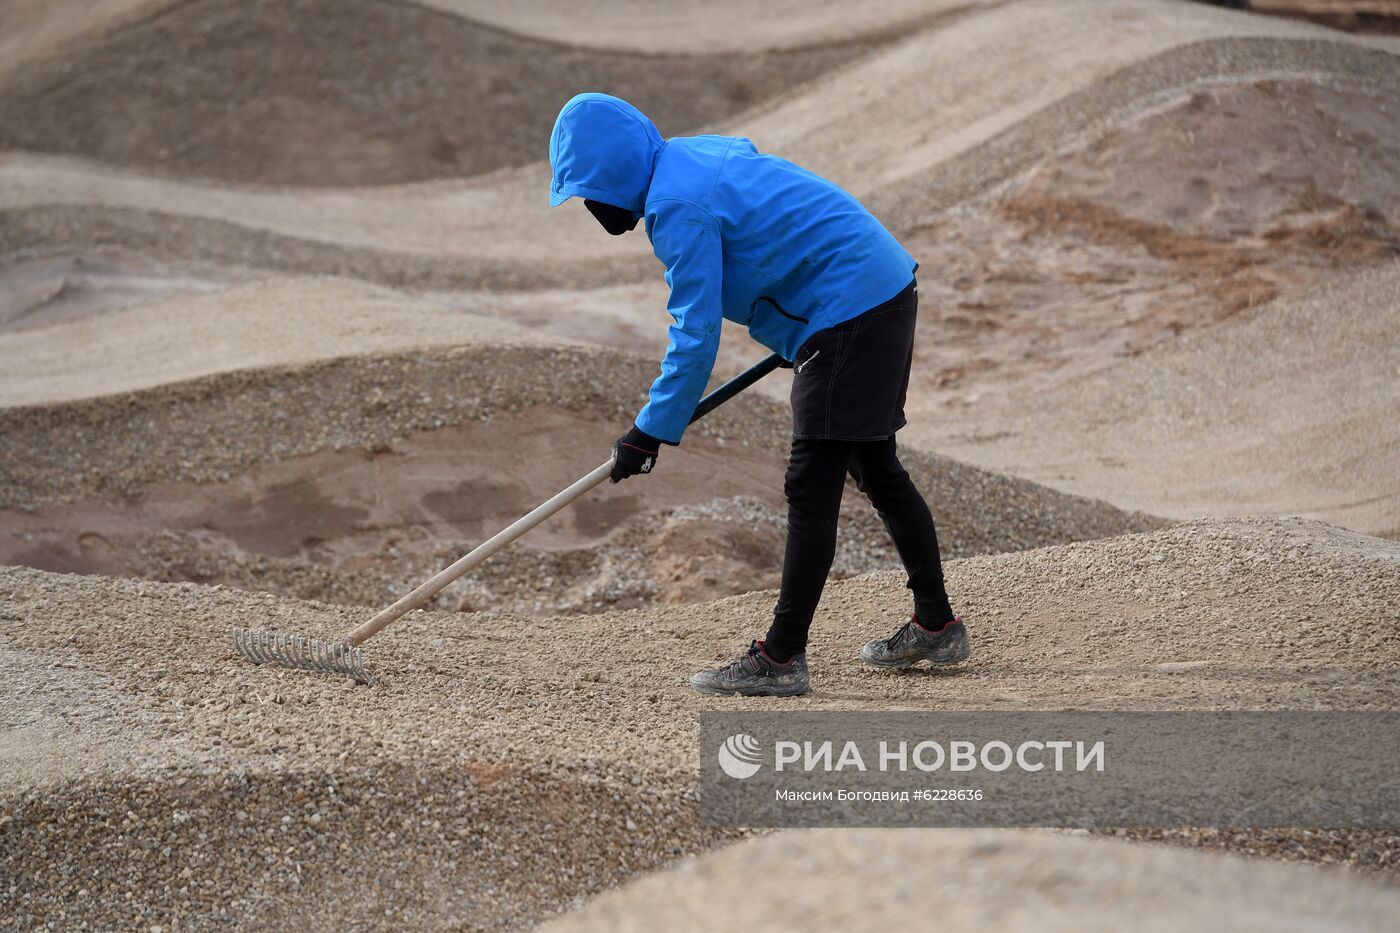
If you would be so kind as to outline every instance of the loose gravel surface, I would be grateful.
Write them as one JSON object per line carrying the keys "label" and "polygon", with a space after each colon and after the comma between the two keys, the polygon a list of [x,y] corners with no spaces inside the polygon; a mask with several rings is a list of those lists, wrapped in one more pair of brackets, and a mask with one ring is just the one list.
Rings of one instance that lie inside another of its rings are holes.
{"label": "loose gravel surface", "polygon": [[[305,277],[264,281],[0,336],[3,464],[0,472],[0,561],[51,570],[227,584],[305,598],[369,605],[385,604],[597,465],[642,403],[655,361],[443,308],[424,300],[349,280]],[[652,476],[601,489],[524,540],[511,561],[494,561],[437,606],[547,614],[699,601],[777,585],[784,538],[782,479],[790,431],[787,405],[750,392],[696,426]],[[933,505],[946,554],[955,557],[1101,537],[1154,527],[1158,521],[967,468],[911,449],[904,460]],[[877,516],[854,487],[847,497],[837,577],[900,566]]]}
{"label": "loose gravel surface", "polygon": [[1123,363],[1017,405],[981,410],[967,417],[919,421],[910,438],[970,461],[1129,507],[1181,518],[1204,514],[1267,512],[1309,515],[1387,537],[1400,534],[1400,407],[1400,263],[1390,263],[1337,284],[1321,286],[1297,298],[1277,302],[1221,325],[1184,336],[1177,344]]}
{"label": "loose gravel surface", "polygon": [[[363,612],[219,588],[65,576],[7,567],[0,571],[0,652],[8,685],[0,706],[0,914],[21,928],[169,926],[219,918],[249,926],[296,922],[308,928],[493,927],[528,926],[636,872],[725,841],[697,826],[694,802],[696,715],[700,710],[769,707],[774,701],[701,698],[684,687],[687,674],[733,655],[765,627],[773,594],[757,593],[694,606],[548,620],[493,614],[416,613],[366,646],[375,685],[245,664],[232,653],[228,630],[236,624],[333,637],[362,619]],[[815,690],[784,709],[991,709],[1394,708],[1400,701],[1400,546],[1313,522],[1200,521],[1152,533],[954,562],[947,574],[955,602],[970,622],[975,658],[954,672],[891,674],[864,669],[854,659],[861,643],[903,622],[905,595],[896,574],[876,574],[832,584],[819,612],[810,653]],[[1356,844],[1374,868],[1392,864],[1393,854],[1371,836]]]}
{"label": "loose gravel surface", "polygon": [[[219,581],[320,598],[377,601],[385,583],[397,588],[505,525],[606,458],[611,441],[639,410],[656,364],[639,356],[596,347],[533,343],[524,332],[486,321],[521,340],[491,343],[490,328],[449,314],[457,329],[477,326],[477,340],[454,348],[359,355],[210,374],[196,379],[62,403],[0,408],[0,514],[11,514],[4,552],[18,562],[56,569]],[[656,474],[608,489],[547,528],[588,528],[550,543],[555,552],[479,578],[488,589],[465,604],[549,611],[712,597],[769,584],[781,560],[781,473],[791,438],[788,406],[754,394],[739,397],[692,428],[685,447],[665,453]],[[936,512],[943,547],[952,556],[1021,549],[1153,528],[1161,522],[908,449],[903,460]],[[853,488],[847,502],[848,532],[839,569],[848,573],[898,565],[876,516]],[[403,338],[368,308],[323,329],[347,353]],[[239,343],[238,353],[173,356],[173,366],[217,365],[237,356],[302,354],[301,345],[271,339]],[[33,383],[95,387],[126,372],[95,360],[89,371],[66,381],[39,366]],[[716,574],[704,556],[717,552],[731,573]],[[704,506],[709,512],[673,513],[683,505]]]}
{"label": "loose gravel surface", "polygon": [[912,399],[929,421],[951,413],[975,420],[980,410],[1024,401],[1123,360],[1169,348],[1184,335],[1221,323],[1278,298],[1294,298],[1323,283],[1338,287],[1357,274],[1400,257],[1400,124],[1391,110],[1400,90],[1310,76],[1298,79],[1208,84],[1167,100],[1157,108],[1040,162],[998,196],[948,211],[903,239],[921,262],[921,316]]}
{"label": "loose gravel surface", "polygon": [[[1,319],[39,322],[125,301],[87,298],[66,256],[168,270],[137,290],[225,290],[0,337],[0,516],[9,560],[171,582],[0,569],[0,928],[169,930],[204,925],[322,929],[523,929],[678,859],[688,867],[590,907],[571,922],[587,927],[665,926],[668,908],[708,917],[749,904],[732,882],[783,875],[804,898],[771,919],[993,926],[1393,927],[1395,892],[1277,860],[1334,863],[1393,879],[1400,857],[1397,832],[1175,830],[1086,839],[1039,833],[779,834],[710,859],[686,860],[742,836],[700,828],[695,801],[697,713],[775,703],[698,697],[684,685],[693,670],[729,659],[768,626],[782,521],[775,480],[789,439],[786,406],[755,391],[705,420],[639,492],[612,488],[446,593],[437,611],[413,614],[366,646],[375,685],[246,664],[230,648],[234,625],[336,637],[560,478],[491,460],[515,444],[564,474],[581,474],[639,407],[657,364],[648,344],[658,271],[642,236],[606,238],[578,204],[548,212],[539,141],[557,105],[582,82],[635,97],[671,135],[702,126],[742,136],[847,185],[912,246],[975,214],[1032,239],[1072,228],[1112,279],[1105,238],[1128,252],[1176,236],[1227,273],[1219,284],[1172,269],[1205,289],[1199,316],[1240,308],[1241,286],[1307,284],[1240,261],[1242,244],[1311,269],[1358,250],[1393,250],[1389,125],[1376,117],[1400,87],[1400,43],[1170,0],[878,0],[853,18],[847,5],[766,0],[742,28],[685,28],[689,8],[580,0],[564,13],[589,22],[569,32],[475,0],[267,2],[104,0],[83,8],[21,0],[3,13],[1,75],[0,270]],[[905,459],[938,516],[955,607],[970,621],[975,657],[952,672],[872,672],[854,660],[861,643],[904,622],[909,598],[880,525],[851,492],[837,574],[821,605],[810,653],[816,688],[783,709],[1390,709],[1400,705],[1400,544],[1301,519],[1217,519],[1175,526],[1032,481],[1165,514],[1301,512],[1400,537],[1393,516],[1392,276],[1384,269],[1233,321],[1088,382],[1008,401],[1004,419],[916,421],[902,438],[1024,474],[1019,480],[911,449]],[[1312,175],[1229,171],[1211,153],[1255,159],[1284,122]],[[925,277],[952,288],[979,259],[921,250]],[[487,290],[529,330],[458,313]],[[996,288],[1051,315],[1047,288],[1013,274]],[[1256,119],[1252,136],[1220,114],[1239,104]],[[902,902],[852,914],[878,894],[905,892]],[[1153,148],[1173,131],[1203,151]],[[314,273],[424,290],[410,296]],[[1034,272],[1085,291],[1051,262]],[[1002,244],[1026,265],[1035,242]],[[1257,856],[1250,863],[1170,846]],[[272,269],[303,278],[249,283]],[[1136,302],[1106,280],[1107,301]],[[721,370],[743,364],[731,341]]]}
{"label": "loose gravel surface", "polygon": [[937,930],[1170,931],[1197,929],[1241,931],[1390,931],[1400,910],[1400,890],[1344,875],[1138,846],[1123,842],[1077,839],[1046,832],[815,830],[786,832],[731,847],[637,881],[541,928],[549,932],[608,930],[618,932],[690,927],[698,916],[711,928],[886,930],[927,928],[935,916]]}
{"label": "loose gravel surface", "polygon": [[196,0],[172,5],[21,69],[0,85],[0,147],[91,157],[106,163],[155,167],[164,172],[233,182],[319,186],[374,185],[473,175],[541,159],[558,108],[581,88],[605,90],[634,101],[674,135],[694,130],[798,85],[869,50],[864,40],[836,40],[803,49],[705,55],[586,49],[507,32],[420,5],[389,0]]}
{"label": "loose gravel surface", "polygon": [[256,281],[202,295],[158,300],[99,316],[0,335],[0,408],[55,403],[135,391],[219,373],[265,367],[292,367],[340,357],[400,352],[425,347],[478,343],[493,346],[571,345],[576,342],[553,334],[546,337],[507,323],[449,310],[413,296],[350,279],[323,277],[282,277]]}
{"label": "loose gravel surface", "polygon": [[[720,131],[749,136],[760,146],[850,186],[899,234],[926,223],[947,207],[993,189],[1080,136],[1099,132],[1157,100],[1205,81],[1307,74],[1394,83],[1399,43],[1338,33],[1314,26],[1162,0],[1026,0],[940,21],[717,126]],[[582,211],[549,211],[542,195],[548,175],[540,163],[475,179],[357,190],[354,198],[326,190],[273,191],[171,181],[149,166],[136,173],[17,153],[0,158],[0,255],[26,250],[125,246],[177,261],[199,259],[290,271],[354,274],[380,282],[436,288],[597,286],[655,276],[655,264],[629,244],[602,237]]]}

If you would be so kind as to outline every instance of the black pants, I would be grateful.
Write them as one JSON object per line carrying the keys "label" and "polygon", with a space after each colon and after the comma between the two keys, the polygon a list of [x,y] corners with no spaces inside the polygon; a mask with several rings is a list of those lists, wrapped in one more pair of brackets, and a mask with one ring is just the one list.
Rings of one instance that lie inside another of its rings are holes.
{"label": "black pants", "polygon": [[817,333],[796,355],[792,395],[794,438],[785,483],[788,512],[788,532],[780,596],[764,646],[778,661],[804,651],[810,625],[834,557],[839,509],[848,472],[877,510],[905,566],[917,613],[924,624],[934,628],[954,618],[945,590],[935,527],[929,509],[898,459],[894,434],[905,422],[903,407],[910,374],[917,307],[917,287],[913,282],[894,298],[836,327]]}
{"label": "black pants", "polygon": [[764,646],[777,661],[804,651],[811,622],[834,558],[839,510],[847,472],[876,508],[904,564],[917,613],[924,624],[933,629],[954,618],[945,589],[934,522],[925,501],[898,460],[894,436],[881,441],[794,440],[784,486],[788,502],[788,533],[779,600]]}

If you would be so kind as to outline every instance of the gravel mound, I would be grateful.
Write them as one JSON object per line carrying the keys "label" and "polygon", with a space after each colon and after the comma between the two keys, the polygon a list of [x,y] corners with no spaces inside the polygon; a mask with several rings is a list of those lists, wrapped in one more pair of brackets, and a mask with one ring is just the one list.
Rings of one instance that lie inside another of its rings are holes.
{"label": "gravel mound", "polygon": [[[1391,44],[1296,23],[1162,0],[1115,0],[1107,11],[1100,0],[1030,0],[945,19],[718,126],[847,184],[901,235],[930,221],[948,207],[993,189],[1080,136],[1097,134],[1158,99],[1209,81],[1318,74],[1394,87],[1397,61]],[[442,288],[593,287],[655,276],[655,261],[618,243],[601,243],[580,212],[545,214],[540,164],[465,182],[361,191],[352,200],[309,190],[268,193],[183,184],[17,155],[0,167],[0,252],[125,246],[172,260],[200,259],[289,271],[347,274],[389,284]]]}
{"label": "gravel mound", "polygon": [[849,41],[853,37],[897,37],[935,20],[1003,0],[866,0],[856,12],[843,0],[708,0],[704,5],[651,3],[644,0],[535,0],[527,5],[502,4],[493,0],[423,0],[428,5],[514,32],[583,47],[644,52],[659,55],[787,49]]}
{"label": "gravel mound", "polygon": [[117,251],[98,254],[60,252],[17,259],[0,264],[0,333],[43,326],[144,303],[166,300],[178,295],[196,294],[215,290],[231,278],[225,269],[175,267]]}
{"label": "gravel mound", "polygon": [[200,296],[182,296],[53,326],[0,335],[0,358],[6,362],[0,377],[0,407],[62,402],[144,389],[216,373],[274,366],[293,367],[330,358],[402,351],[424,346],[484,343],[501,346],[567,345],[572,342],[552,335],[548,339],[508,323],[441,308],[428,302],[355,280],[299,277],[255,282]]}
{"label": "gravel mound", "polygon": [[[442,349],[342,357],[295,365],[217,373],[184,382],[71,402],[0,408],[0,507],[31,508],[50,503],[137,496],[159,482],[226,482],[255,464],[273,463],[323,450],[388,445],[411,434],[472,422],[490,422],[536,407],[586,414],[624,425],[642,405],[656,364],[633,354],[586,346],[536,346],[480,342]],[[1083,499],[1056,494],[931,455],[910,451],[908,467],[953,527],[966,515],[964,530],[951,533],[950,544],[971,553],[1122,533],[1154,523]],[[691,429],[694,436],[785,457],[790,443],[790,416],[783,404],[751,393],[732,402]],[[597,465],[590,455],[577,475]]]}
{"label": "gravel mound", "polygon": [[[992,7],[920,32],[902,42],[811,83],[796,94],[725,124],[767,148],[847,185],[896,229],[904,230],[931,215],[994,187],[1082,136],[1096,136],[1160,98],[1213,82],[1287,75],[1319,75],[1396,84],[1400,43],[1349,36],[1312,26],[1165,0],[1029,0]],[[882,93],[889,88],[921,88],[922,94]]]}
{"label": "gravel mound", "polygon": [[[393,601],[482,542],[488,534],[467,538],[441,537],[428,521],[379,526],[363,521],[349,540],[327,539],[316,520],[263,507],[256,522],[241,521],[240,536],[230,539],[219,525],[240,523],[239,513],[173,529],[156,521],[119,534],[91,519],[112,506],[96,504],[78,511],[43,510],[36,519],[25,513],[2,512],[11,530],[0,539],[0,563],[68,573],[96,573],[170,582],[192,581],[377,609]],[[639,508],[625,495],[608,500],[617,506],[587,511],[591,540],[561,548],[552,539],[560,529],[558,522],[513,546],[508,559],[491,560],[428,606],[457,611],[493,610],[540,616],[589,613],[615,609],[692,603],[779,586],[786,532],[786,512],[771,489],[767,498],[720,497],[669,508]],[[833,580],[902,565],[870,506],[853,498],[843,511],[843,527],[831,573]],[[537,503],[515,507],[489,526],[492,534]],[[262,548],[239,539],[244,535],[264,540]],[[961,553],[948,547],[946,557]]]}
{"label": "gravel mound", "polygon": [[[183,924],[221,919],[253,926],[297,921],[310,929],[341,927],[349,916],[365,928],[526,926],[629,876],[723,841],[697,827],[693,798],[697,712],[765,701],[703,698],[683,686],[690,671],[731,655],[766,624],[773,594],[759,593],[699,605],[541,621],[500,614],[417,613],[367,645],[375,685],[248,665],[234,656],[227,633],[239,624],[333,637],[364,617],[359,611],[219,588],[57,575],[0,568],[0,652],[9,686],[0,701],[0,912],[27,928],[54,921],[69,928]],[[813,629],[814,691],[784,709],[952,708],[975,709],[1394,708],[1400,701],[1400,546],[1302,520],[1198,521],[1147,534],[953,562],[948,583],[977,647],[971,664],[951,674],[864,671],[854,660],[860,643],[902,621],[906,596],[896,574],[873,574],[831,585]]]}
{"label": "gravel mound", "polygon": [[1400,264],[1390,263],[1337,284],[1325,284],[1300,297],[1267,305],[1235,320],[1182,337],[1176,345],[1104,370],[1011,409],[982,410],[967,419],[924,420],[909,430],[913,440],[976,463],[1119,504],[1174,517],[1255,512],[1305,514],[1392,537],[1400,527],[1400,395],[1395,390],[1400,348]]}
{"label": "gravel mound", "polygon": [[1201,38],[1132,63],[1018,121],[915,178],[904,179],[873,194],[867,201],[893,229],[908,229],[935,218],[939,212],[980,196],[991,194],[1061,148],[1106,131],[1166,98],[1197,87],[1267,76],[1309,77],[1374,83],[1381,93],[1393,94],[1400,83],[1400,54],[1391,50],[1359,48],[1347,42],[1318,37],[1279,38],[1249,35],[1218,39]]}
{"label": "gravel mound", "polygon": [[80,156],[167,173],[245,183],[328,186],[385,184],[477,174],[541,159],[558,107],[581,88],[605,90],[633,101],[673,135],[695,129],[795,86],[867,50],[865,41],[836,41],[800,50],[698,55],[585,50],[500,30],[412,3],[393,0],[198,0],[171,6],[13,74],[0,93],[0,147]]}
{"label": "gravel mound", "polygon": [[[1340,874],[1263,864],[1236,857],[1211,857],[1111,841],[1082,839],[1049,833],[940,830],[817,830],[788,832],[735,845],[629,884],[541,928],[549,933],[606,929],[618,933],[687,926],[698,916],[717,928],[884,930],[922,928],[936,912],[939,930],[966,931],[1029,929],[1048,931],[1120,930],[1171,931],[1193,928],[1272,933],[1284,930],[1336,931],[1391,930],[1400,904],[1400,890]],[[782,891],[781,899],[759,892]]]}
{"label": "gravel mound", "polygon": [[[307,284],[254,311],[221,339],[170,357],[183,372],[214,371],[197,379],[73,401],[0,408],[0,513],[9,529],[0,547],[0,560],[47,569],[220,583],[361,605],[380,604],[498,530],[603,460],[614,431],[635,414],[656,365],[638,356],[601,348],[544,343],[526,331],[449,312],[417,322],[388,295],[366,303],[357,286]],[[751,392],[702,421],[645,486],[607,487],[531,536],[512,560],[490,564],[441,608],[500,608],[533,614],[690,602],[776,585],[784,537],[781,475],[791,437],[787,405]],[[1155,527],[1161,522],[907,449],[902,459],[934,508],[944,552],[955,557],[1097,538]],[[71,354],[48,352],[45,334],[91,329],[165,341],[167,311],[198,311],[190,301],[0,338],[0,345],[36,338],[32,355],[17,353],[15,393],[62,390],[84,395],[129,378],[110,346],[88,360],[78,339]],[[838,576],[900,566],[877,516],[853,487],[846,498]],[[460,347],[385,353],[425,329],[457,332]],[[220,315],[250,296],[240,289],[199,299]],[[288,365],[221,371],[222,367],[263,359],[304,359]],[[319,353],[346,354],[306,362]]]}
{"label": "gravel mound", "polygon": [[1045,160],[995,195],[947,212],[903,241],[922,262],[921,301],[928,319],[921,325],[914,406],[929,421],[951,412],[975,420],[979,411],[1020,403],[1130,358],[1171,347],[1186,333],[1218,324],[1278,298],[1295,298],[1324,283],[1337,287],[1358,273],[1400,257],[1400,124],[1389,111],[1397,94],[1371,85],[1310,76],[1304,79],[1229,82],[1199,87]]}

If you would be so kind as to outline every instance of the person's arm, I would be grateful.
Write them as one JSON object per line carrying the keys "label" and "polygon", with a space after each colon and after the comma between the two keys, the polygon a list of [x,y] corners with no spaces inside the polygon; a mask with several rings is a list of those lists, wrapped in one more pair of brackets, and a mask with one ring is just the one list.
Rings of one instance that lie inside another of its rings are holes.
{"label": "person's arm", "polygon": [[657,206],[650,230],[654,252],[666,267],[665,278],[670,290],[667,309],[674,321],[668,332],[669,342],[660,373],[650,389],[650,400],[636,417],[636,428],[667,444],[678,444],[710,377],[719,347],[721,328],[722,243],[718,226],[712,215],[686,202],[664,201]]}

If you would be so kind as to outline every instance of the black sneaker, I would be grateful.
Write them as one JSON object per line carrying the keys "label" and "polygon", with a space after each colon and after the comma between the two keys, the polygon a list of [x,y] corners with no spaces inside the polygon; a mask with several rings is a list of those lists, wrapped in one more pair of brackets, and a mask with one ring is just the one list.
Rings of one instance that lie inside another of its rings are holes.
{"label": "black sneaker", "polygon": [[708,694],[734,696],[794,696],[806,693],[811,685],[804,654],[795,655],[788,662],[780,664],[772,659],[764,650],[761,642],[755,640],[744,655],[725,666],[696,673],[690,680],[690,685],[697,691]]}
{"label": "black sneaker", "polygon": [[900,668],[909,667],[926,660],[935,666],[951,665],[967,659],[971,653],[970,642],[960,616],[938,631],[930,631],[919,623],[917,616],[913,617],[891,637],[872,641],[864,646],[860,656],[865,663],[882,668]]}

